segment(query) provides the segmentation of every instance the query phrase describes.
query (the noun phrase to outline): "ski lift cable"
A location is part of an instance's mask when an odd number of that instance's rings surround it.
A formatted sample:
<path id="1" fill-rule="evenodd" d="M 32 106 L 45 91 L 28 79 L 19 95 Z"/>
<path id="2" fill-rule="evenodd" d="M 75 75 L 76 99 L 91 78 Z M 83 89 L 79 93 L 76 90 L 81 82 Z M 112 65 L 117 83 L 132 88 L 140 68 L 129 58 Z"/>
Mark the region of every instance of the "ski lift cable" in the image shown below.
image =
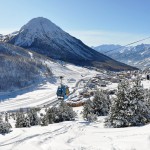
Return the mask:
<path id="1" fill-rule="evenodd" d="M 123 46 L 119 46 L 119 47 L 105 52 L 105 54 L 112 51 L 122 48 L 128 46 L 132 45 L 139 42 L 144 41 L 148 39 L 150 39 L 150 37 L 146 37 L 148 38 L 141 39 L 133 42 L 125 45 Z"/>

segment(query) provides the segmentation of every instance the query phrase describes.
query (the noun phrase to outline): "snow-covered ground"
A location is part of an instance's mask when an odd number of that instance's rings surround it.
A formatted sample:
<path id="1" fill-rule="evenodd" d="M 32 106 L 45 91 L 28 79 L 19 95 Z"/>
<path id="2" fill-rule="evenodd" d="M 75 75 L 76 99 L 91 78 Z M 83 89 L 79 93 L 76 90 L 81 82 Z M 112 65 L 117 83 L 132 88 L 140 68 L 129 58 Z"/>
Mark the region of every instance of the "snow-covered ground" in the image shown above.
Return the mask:
<path id="1" fill-rule="evenodd" d="M 150 89 L 150 80 L 144 80 L 143 82 L 142 80 L 143 87 L 146 89 Z"/>
<path id="2" fill-rule="evenodd" d="M 77 112 L 77 117 L 75 121 L 64 122 L 60 123 L 51 124 L 45 127 L 37 126 L 29 128 L 14 128 L 14 121 L 12 120 L 10 121 L 13 127 L 11 132 L 8 134 L 0 135 L 0 150 L 63 150 L 150 150 L 150 123 L 144 126 L 138 127 L 116 128 L 105 128 L 104 123 L 105 117 L 99 117 L 97 122 L 93 123 L 89 123 L 83 120 L 81 113 L 84 107 L 78 107 L 73 109 Z M 50 83 L 46 81 L 34 90 L 26 89 L 28 91 L 24 92 L 17 91 L 16 94 L 21 94 L 16 96 L 14 92 L 12 95 L 9 93 L 1 93 L 5 99 L 9 97 L 6 101 L 0 101 L 0 111 L 4 111 L 16 109 L 26 107 L 42 105 L 45 103 L 53 101 L 56 99 L 56 90 L 59 83 L 58 77 L 61 75 L 64 76 L 63 82 L 69 85 L 71 90 L 79 80 L 84 79 L 88 79 L 96 75 L 97 72 L 83 68 L 71 65 L 67 65 L 63 67 L 55 63 L 48 63 L 52 68 L 56 81 Z M 144 88 L 150 88 L 150 81 L 142 81 Z M 117 88 L 117 84 L 110 84 L 105 88 L 113 89 Z M 68 79 L 73 78 L 75 82 L 68 83 Z"/>
<path id="3" fill-rule="evenodd" d="M 38 126 L 29 128 L 13 128 L 13 131 L 11 133 L 4 135 L 0 135 L 0 149 L 5 150 L 27 150 L 25 149 L 34 150 L 150 150 L 150 124 L 140 127 L 117 128 L 104 128 L 104 117 L 99 117 L 97 123 L 88 123 L 82 119 L 82 115 L 79 113 L 82 111 L 82 107 L 74 108 L 74 109 L 78 114 L 76 121 L 72 121 L 53 124 L 45 127 Z"/>
<path id="4" fill-rule="evenodd" d="M 37 87 L 33 87 L 25 88 L 21 90 L 18 90 L 14 92 L 10 93 L 0 93 L 0 112 L 5 111 L 13 110 L 16 109 L 29 107 L 45 105 L 43 104 L 48 103 L 55 101 L 57 99 L 56 95 L 57 87 L 58 87 L 60 83 L 59 76 L 64 76 L 64 78 L 63 83 L 67 84 L 72 92 L 73 88 L 78 81 L 84 78 L 89 78 L 95 76 L 97 72 L 93 70 L 91 70 L 84 68 L 76 66 L 70 64 L 66 64 L 65 66 L 60 65 L 60 64 L 50 61 L 45 63 L 47 63 L 47 64 L 51 69 L 54 75 L 54 78 L 45 80 L 45 83 L 42 84 Z M 75 82 L 68 83 L 69 79 L 71 79 L 71 78 L 75 79 Z"/>

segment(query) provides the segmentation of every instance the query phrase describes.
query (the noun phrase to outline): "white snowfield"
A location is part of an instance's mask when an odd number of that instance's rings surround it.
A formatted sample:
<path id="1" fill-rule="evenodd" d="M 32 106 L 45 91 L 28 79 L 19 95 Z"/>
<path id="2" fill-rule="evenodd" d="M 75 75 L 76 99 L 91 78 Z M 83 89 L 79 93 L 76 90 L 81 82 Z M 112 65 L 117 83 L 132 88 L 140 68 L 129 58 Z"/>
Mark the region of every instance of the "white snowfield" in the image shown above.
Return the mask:
<path id="1" fill-rule="evenodd" d="M 13 128 L 13 131 L 11 133 L 4 135 L 0 135 L 0 150 L 57 150 L 150 150 L 150 124 L 140 127 L 117 128 L 104 128 L 104 117 L 99 117 L 98 122 L 90 124 L 83 120 L 81 114 L 82 107 L 78 107 L 80 108 L 75 108 L 75 110 L 78 114 L 76 121 L 72 121 L 53 124 L 45 127 L 38 126 L 29 128 Z"/>
<path id="2" fill-rule="evenodd" d="M 71 121 L 59 123 L 51 124 L 45 127 L 37 126 L 29 128 L 14 128 L 14 120 L 9 121 L 13 125 L 12 131 L 8 134 L 0 135 L 0 150 L 150 150 L 150 123 L 144 126 L 138 127 L 116 128 L 104 128 L 104 121 L 105 117 L 99 117 L 97 122 L 93 123 L 89 123 L 83 120 L 81 112 L 83 109 L 83 107 L 79 107 L 74 109 L 78 114 L 75 121 Z M 0 111 L 6 111 L 26 107 L 43 105 L 44 103 L 51 102 L 56 100 L 56 91 L 59 81 L 57 77 L 57 82 L 51 83 L 46 82 L 33 91 L 28 92 L 14 97 L 9 93 L 3 96 L 8 98 L 8 94 L 11 98 L 6 101 L 0 103 Z M 67 84 L 68 79 L 74 78 L 75 82 L 68 83 L 70 88 L 72 88 L 75 86 L 76 82 L 82 79 L 87 79 L 91 77 L 96 75 L 97 72 L 83 68 L 71 65 L 66 65 L 66 67 L 63 67 L 55 63 L 48 63 L 52 68 L 54 75 L 58 77 L 62 75 L 65 77 L 63 82 Z M 150 88 L 150 81 L 143 81 L 144 88 Z M 117 84 L 110 84 L 107 88 L 114 89 L 112 88 L 117 88 Z"/>
<path id="3" fill-rule="evenodd" d="M 95 71 L 80 67 L 69 64 L 67 64 L 64 66 L 60 65 L 60 64 L 49 61 L 50 62 L 46 62 L 47 64 L 51 69 L 53 73 L 55 78 L 49 80 L 53 80 L 50 82 L 49 83 L 46 79 L 45 81 L 46 82 L 35 88 L 30 87 L 28 90 L 28 88 L 18 91 L 10 93 L 0 93 L 0 112 L 13 110 L 21 108 L 24 108 L 38 106 L 42 106 L 48 103 L 49 103 L 53 102 L 57 100 L 56 94 L 57 88 L 60 84 L 60 81 L 59 76 L 64 76 L 63 83 L 67 84 L 70 88 L 71 91 L 72 89 L 79 80 L 83 78 L 89 78 L 96 75 L 97 72 Z M 76 81 L 71 83 L 69 82 L 68 84 L 68 80 L 74 78 L 75 80 Z"/>

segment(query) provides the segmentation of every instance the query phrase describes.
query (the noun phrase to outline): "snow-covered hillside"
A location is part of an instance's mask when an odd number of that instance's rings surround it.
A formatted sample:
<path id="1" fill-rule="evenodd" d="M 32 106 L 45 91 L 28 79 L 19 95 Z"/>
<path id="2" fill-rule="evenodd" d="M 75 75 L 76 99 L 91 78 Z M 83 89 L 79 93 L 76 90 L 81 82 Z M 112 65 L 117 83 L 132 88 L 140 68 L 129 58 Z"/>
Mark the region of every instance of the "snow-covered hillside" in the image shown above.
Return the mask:
<path id="1" fill-rule="evenodd" d="M 45 64 L 41 62 L 45 60 L 40 55 L 30 52 L 19 47 L 15 46 L 5 43 L 0 43 L 0 92 L 11 91 L 25 87 L 39 82 L 40 83 L 45 78 L 44 75 L 45 74 L 52 76 L 52 72 L 51 71 Z"/>
<path id="2" fill-rule="evenodd" d="M 150 45 L 148 44 L 142 44 L 140 45 L 128 47 L 126 47 L 118 45 L 103 45 L 95 47 L 92 47 L 96 50 L 114 59 L 127 64 L 130 65 L 135 66 L 142 69 L 143 68 L 150 67 L 150 62 L 149 64 L 150 56 Z"/>
<path id="3" fill-rule="evenodd" d="M 66 64 L 65 66 L 60 65 L 59 63 L 46 60 L 45 62 L 49 68 L 51 68 L 53 74 L 53 78 L 49 77 L 45 78 L 45 79 L 42 83 L 35 87 L 34 85 L 21 89 L 16 90 L 13 92 L 1 92 L 0 95 L 0 112 L 3 111 L 15 110 L 15 109 L 31 107 L 38 106 L 43 106 L 46 104 L 53 102 L 57 100 L 56 94 L 57 88 L 60 84 L 60 80 L 59 77 L 62 76 L 64 77 L 63 83 L 67 84 L 70 88 L 70 90 L 71 92 L 74 88 L 76 83 L 81 79 L 88 79 L 91 77 L 95 76 L 97 73 L 96 71 L 76 66 L 70 64 Z M 70 79 L 74 78 L 75 82 L 70 83 L 69 80 Z"/>
<path id="4" fill-rule="evenodd" d="M 29 128 L 13 128 L 13 132 L 5 135 L 0 135 L 0 149 L 5 150 L 24 150 L 28 149 L 35 150 L 92 150 L 150 150 L 150 124 L 140 127 L 115 128 L 104 128 L 104 117 L 99 117 L 97 123 L 89 123 L 83 120 L 81 112 L 83 107 L 74 108 L 78 115 L 76 121 L 72 121 L 53 124 L 45 127 L 38 126 Z M 14 121 L 12 119 L 11 123 L 14 125 Z"/>
<path id="5" fill-rule="evenodd" d="M 41 17 L 39 17 L 31 20 L 25 25 L 23 26 L 17 34 L 14 34 L 8 38 L 7 42 L 21 47 L 30 49 L 36 52 L 49 57 L 53 59 L 61 60 L 78 65 L 91 66 L 95 66 L 98 68 L 100 68 L 112 70 L 131 70 L 136 69 L 131 67 L 124 64 L 118 62 L 98 52 L 87 46 L 81 41 L 70 35 L 57 26 L 49 20 L 45 18 Z"/>

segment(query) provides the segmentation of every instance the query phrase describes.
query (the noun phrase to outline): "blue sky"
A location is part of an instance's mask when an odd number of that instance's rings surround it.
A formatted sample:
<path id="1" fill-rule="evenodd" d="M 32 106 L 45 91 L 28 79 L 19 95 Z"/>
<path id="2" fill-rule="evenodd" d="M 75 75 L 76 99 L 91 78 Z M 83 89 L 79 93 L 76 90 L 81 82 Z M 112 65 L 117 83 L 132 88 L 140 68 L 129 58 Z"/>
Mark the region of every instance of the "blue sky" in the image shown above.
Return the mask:
<path id="1" fill-rule="evenodd" d="M 72 35 L 82 40 L 86 44 L 90 46 L 94 46 L 102 44 L 120 44 L 124 45 L 137 40 L 150 36 L 150 0 L 88 0 L 0 0 L 0 33 L 4 34 L 19 30 L 21 26 L 28 22 L 30 19 L 41 16 L 49 19 L 53 22 Z M 150 43 L 150 40 L 148 40 L 143 43 Z"/>

